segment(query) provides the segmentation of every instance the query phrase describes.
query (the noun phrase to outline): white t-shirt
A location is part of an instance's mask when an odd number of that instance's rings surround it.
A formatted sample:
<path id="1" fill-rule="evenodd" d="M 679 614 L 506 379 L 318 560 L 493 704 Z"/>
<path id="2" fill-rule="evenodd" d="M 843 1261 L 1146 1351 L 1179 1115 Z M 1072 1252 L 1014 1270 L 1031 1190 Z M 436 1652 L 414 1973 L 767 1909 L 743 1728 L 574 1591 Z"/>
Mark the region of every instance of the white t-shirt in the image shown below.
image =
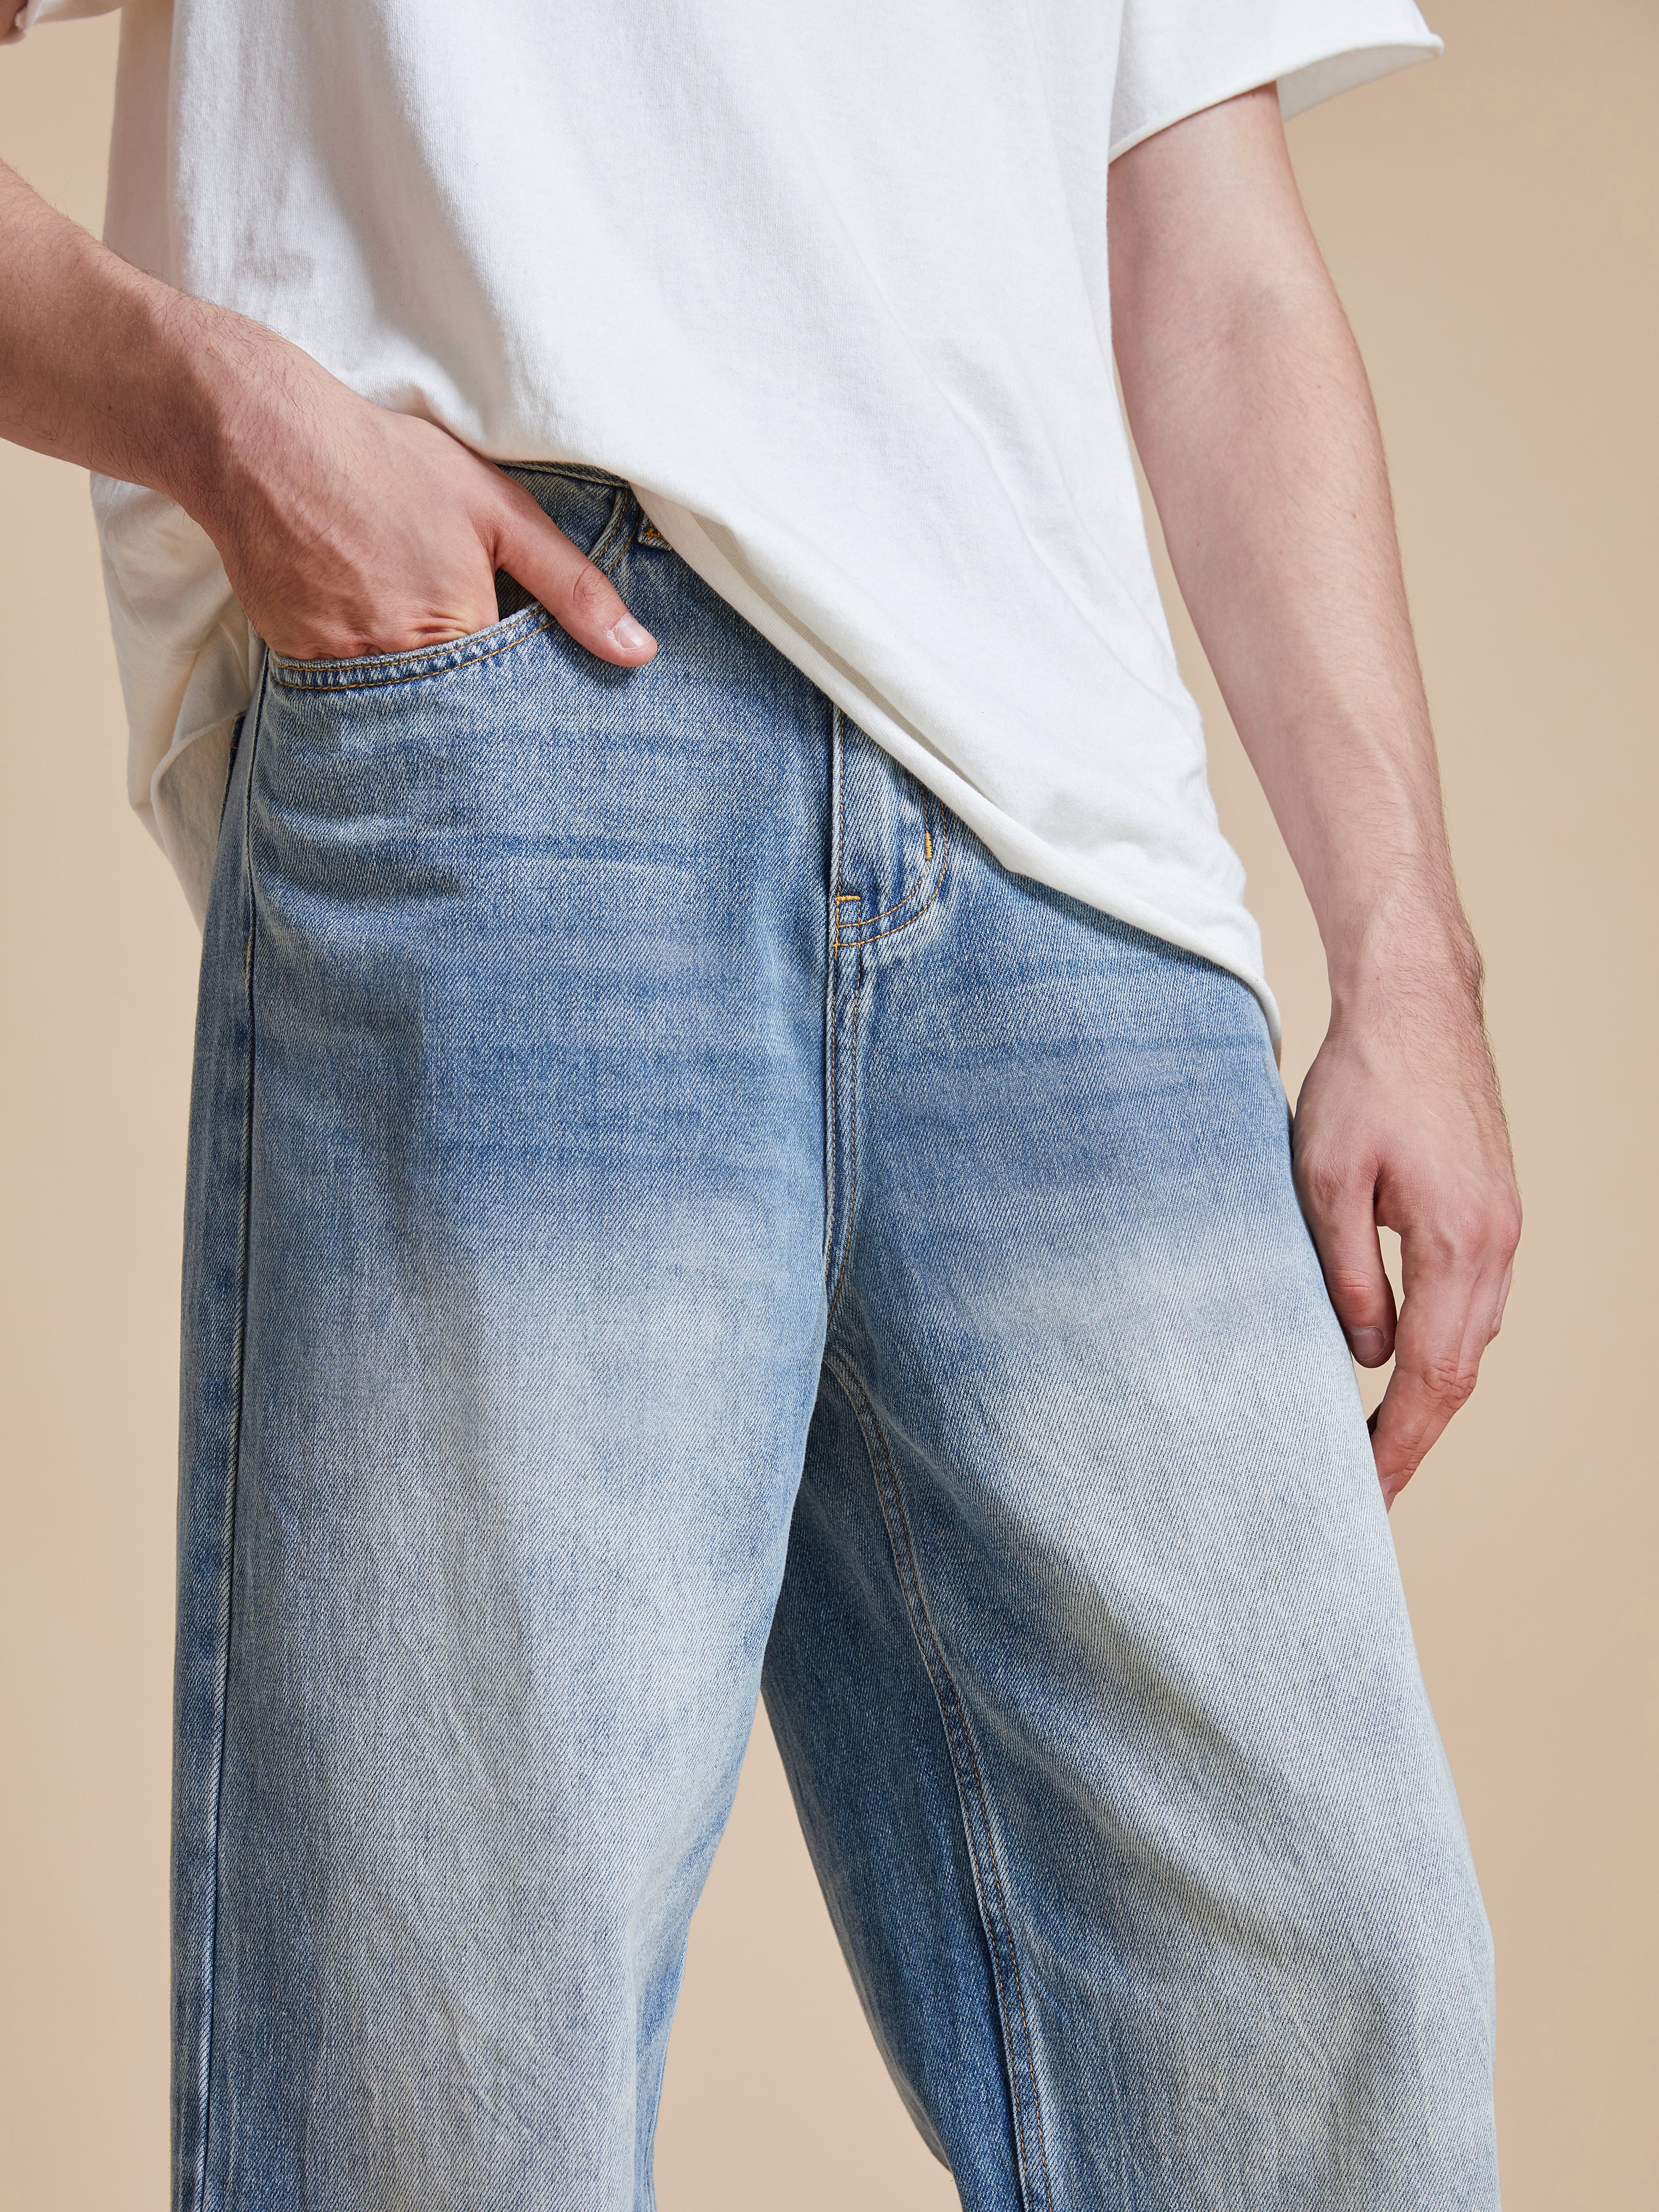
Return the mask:
<path id="1" fill-rule="evenodd" d="M 1111 366 L 1106 246 L 1109 158 L 1189 112 L 1274 79 L 1287 113 L 1438 48 L 1411 0 L 131 0 L 124 25 L 106 236 L 134 264 L 277 330 L 374 402 L 433 417 L 494 459 L 587 461 L 629 479 L 653 523 L 697 572 L 975 830 L 1006 865 L 1237 971 L 1271 1005 L 1238 863 L 1216 823 L 1197 710 L 1180 681 L 1152 568 Z M 229 722 L 248 701 L 258 653 L 206 535 L 155 492 L 100 480 L 94 487 L 131 734 L 131 793 L 201 909 L 216 828 Z M 110 0 L 30 0 L 19 23 L 101 11 Z"/>

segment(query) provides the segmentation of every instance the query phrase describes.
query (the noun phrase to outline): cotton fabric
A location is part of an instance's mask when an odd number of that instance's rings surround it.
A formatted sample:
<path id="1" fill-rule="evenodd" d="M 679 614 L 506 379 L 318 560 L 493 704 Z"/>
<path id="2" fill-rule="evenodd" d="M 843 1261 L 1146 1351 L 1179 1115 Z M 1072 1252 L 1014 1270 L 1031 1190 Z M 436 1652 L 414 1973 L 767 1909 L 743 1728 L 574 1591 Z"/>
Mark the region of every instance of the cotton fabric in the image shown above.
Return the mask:
<path id="1" fill-rule="evenodd" d="M 497 460 L 583 460 L 622 474 L 688 563 L 1015 869 L 1234 969 L 1270 1004 L 1239 866 L 1216 823 L 1197 710 L 1181 684 L 1157 592 L 1111 369 L 1107 268 L 1108 161 L 1114 153 L 1212 101 L 1277 79 L 1286 112 L 1437 48 L 1411 0 L 136 0 L 124 49 L 107 234 L 118 252 L 169 281 L 276 328 L 377 403 L 429 416 Z M 246 703 L 258 655 L 205 535 L 155 493 L 104 482 L 95 491 L 132 738 L 131 790 L 201 908 L 230 719 Z M 90 11 L 87 0 L 31 0 L 21 23 Z"/>

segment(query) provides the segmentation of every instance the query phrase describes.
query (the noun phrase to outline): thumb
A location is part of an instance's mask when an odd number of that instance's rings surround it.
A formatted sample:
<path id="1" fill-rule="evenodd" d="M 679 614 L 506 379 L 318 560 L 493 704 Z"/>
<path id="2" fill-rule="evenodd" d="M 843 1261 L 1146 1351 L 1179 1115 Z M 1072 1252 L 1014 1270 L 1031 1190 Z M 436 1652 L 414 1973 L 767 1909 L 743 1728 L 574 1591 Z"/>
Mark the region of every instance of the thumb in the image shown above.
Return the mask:
<path id="1" fill-rule="evenodd" d="M 520 486 L 507 483 L 504 506 L 496 523 L 494 565 L 507 571 L 538 600 L 570 636 L 603 660 L 621 666 L 639 666 L 656 653 L 656 641 L 632 616 L 612 584 L 547 516 Z"/>

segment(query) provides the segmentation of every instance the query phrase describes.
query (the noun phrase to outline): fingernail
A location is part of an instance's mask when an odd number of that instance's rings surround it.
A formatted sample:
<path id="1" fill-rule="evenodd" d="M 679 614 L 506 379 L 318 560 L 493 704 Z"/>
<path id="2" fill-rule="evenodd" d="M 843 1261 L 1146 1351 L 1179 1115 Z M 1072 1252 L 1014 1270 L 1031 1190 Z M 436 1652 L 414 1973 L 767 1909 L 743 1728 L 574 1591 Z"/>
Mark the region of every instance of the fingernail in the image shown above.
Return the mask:
<path id="1" fill-rule="evenodd" d="M 1376 1328 L 1364 1328 L 1350 1331 L 1349 1340 L 1353 1357 L 1362 1364 L 1379 1364 L 1384 1355 L 1384 1338 L 1382 1331 Z"/>
<path id="2" fill-rule="evenodd" d="M 648 632 L 630 615 L 624 613 L 611 627 L 609 635 L 614 644 L 623 652 L 635 653 L 651 647 L 654 641 Z"/>

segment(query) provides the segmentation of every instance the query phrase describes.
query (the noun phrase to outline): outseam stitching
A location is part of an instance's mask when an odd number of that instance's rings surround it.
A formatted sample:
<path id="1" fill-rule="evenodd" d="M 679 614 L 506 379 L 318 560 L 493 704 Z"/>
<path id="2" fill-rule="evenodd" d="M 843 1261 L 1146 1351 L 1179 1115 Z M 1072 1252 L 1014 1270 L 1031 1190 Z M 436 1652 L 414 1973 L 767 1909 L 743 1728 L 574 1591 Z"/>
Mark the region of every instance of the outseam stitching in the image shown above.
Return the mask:
<path id="1" fill-rule="evenodd" d="M 212 2108 L 212 2072 L 216 2030 L 222 1840 L 222 1786 L 228 1721 L 228 1690 L 234 1626 L 235 1550 L 245 1403 L 255 1091 L 255 992 L 252 963 L 257 923 L 257 902 L 252 862 L 252 819 L 253 775 L 263 718 L 263 690 L 269 678 L 264 676 L 248 742 L 247 781 L 244 796 L 242 880 L 246 906 L 246 933 L 242 967 L 246 1041 L 237 1290 L 237 1331 L 228 1499 L 225 1509 L 224 1622 L 215 1759 L 207 1955 L 194 2204 L 198 2212 L 205 2203 Z"/>
<path id="2" fill-rule="evenodd" d="M 1054 2200 L 1030 2027 L 981 1765 L 960 1698 L 927 1614 L 912 1535 L 892 1456 L 874 1407 L 860 1382 L 838 1354 L 826 1352 L 825 1366 L 847 1396 L 865 1442 L 915 1638 L 938 1704 L 959 1790 L 963 1787 L 963 1763 L 955 1745 L 958 1735 L 964 1747 L 984 1835 L 983 1854 L 995 1886 L 994 1931 L 988 1930 L 988 1951 L 997 1994 L 1012 2112 L 1023 2173 L 1035 2182 L 1016 2070 L 1023 2070 L 1027 2079 L 1041 2173 L 1044 2212 L 1054 2212 Z M 998 1953 L 998 1936 L 1005 1948 L 1024 2047 L 1024 2069 L 1018 2069 L 1007 2045 L 1008 2011 Z M 963 1830 L 983 1912 L 990 1906 L 983 1865 L 971 1822 L 964 1820 Z"/>

